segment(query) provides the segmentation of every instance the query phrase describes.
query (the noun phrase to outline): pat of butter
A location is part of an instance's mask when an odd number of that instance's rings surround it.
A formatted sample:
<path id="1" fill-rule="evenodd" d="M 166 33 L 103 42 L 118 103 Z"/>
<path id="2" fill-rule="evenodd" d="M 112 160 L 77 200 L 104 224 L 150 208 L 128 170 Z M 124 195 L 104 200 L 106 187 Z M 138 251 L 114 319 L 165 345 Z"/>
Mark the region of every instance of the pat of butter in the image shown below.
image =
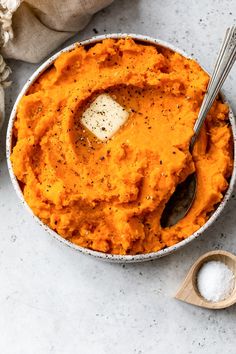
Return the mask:
<path id="1" fill-rule="evenodd" d="M 84 126 L 90 131 L 99 139 L 104 141 L 111 138 L 120 128 L 124 124 L 128 118 L 129 114 L 125 109 L 110 96 L 107 94 L 100 94 L 91 104 L 85 111 L 82 115 L 81 121 Z"/>

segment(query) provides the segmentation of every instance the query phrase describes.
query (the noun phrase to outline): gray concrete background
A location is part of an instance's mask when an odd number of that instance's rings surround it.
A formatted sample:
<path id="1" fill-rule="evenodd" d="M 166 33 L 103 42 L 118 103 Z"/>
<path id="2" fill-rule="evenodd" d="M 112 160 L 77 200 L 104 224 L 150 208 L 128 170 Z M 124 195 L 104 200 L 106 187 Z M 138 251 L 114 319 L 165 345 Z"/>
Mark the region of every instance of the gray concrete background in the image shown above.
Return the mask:
<path id="1" fill-rule="evenodd" d="M 8 175 L 5 158 L 5 136 L 7 121 L 1 133 L 0 162 L 0 353 L 5 354 L 90 354 L 131 353 L 138 354 L 171 353 L 175 354 L 196 353 L 218 354 L 223 352 L 231 354 L 236 354 L 236 306 L 220 311 L 211 311 L 195 307 L 176 301 L 173 297 L 187 271 L 195 259 L 206 251 L 216 249 L 225 249 L 236 253 L 236 201 L 233 196 L 221 217 L 212 228 L 200 238 L 175 254 L 153 262 L 142 264 L 126 265 L 108 264 L 75 252 L 58 243 L 42 230 L 20 204 L 15 194 Z M 211 71 L 221 41 L 227 26 L 236 23 L 236 0 L 171 1 L 143 0 L 116 0 L 111 6 L 97 14 L 85 30 L 67 43 L 90 37 L 96 33 L 127 32 L 145 34 L 166 40 L 191 54 L 207 69 Z M 14 82 L 7 92 L 7 119 L 17 94 L 24 83 L 37 66 L 20 62 L 9 61 L 13 71 L 12 78 Z M 236 66 L 224 86 L 228 98 L 236 112 Z"/>

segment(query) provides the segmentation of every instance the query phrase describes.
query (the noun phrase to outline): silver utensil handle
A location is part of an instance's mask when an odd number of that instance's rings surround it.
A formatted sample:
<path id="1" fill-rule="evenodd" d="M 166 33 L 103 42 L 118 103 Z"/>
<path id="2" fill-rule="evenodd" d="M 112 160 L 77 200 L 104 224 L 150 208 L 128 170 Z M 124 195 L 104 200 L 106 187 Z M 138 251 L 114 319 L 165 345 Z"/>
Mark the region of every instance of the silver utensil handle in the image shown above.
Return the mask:
<path id="1" fill-rule="evenodd" d="M 226 34 L 219 53 L 217 59 L 212 76 L 207 87 L 207 91 L 205 95 L 196 121 L 194 127 L 194 134 L 191 141 L 190 148 L 191 152 L 207 115 L 213 103 L 221 88 L 233 65 L 236 59 L 236 27 L 234 26 L 227 29 Z"/>

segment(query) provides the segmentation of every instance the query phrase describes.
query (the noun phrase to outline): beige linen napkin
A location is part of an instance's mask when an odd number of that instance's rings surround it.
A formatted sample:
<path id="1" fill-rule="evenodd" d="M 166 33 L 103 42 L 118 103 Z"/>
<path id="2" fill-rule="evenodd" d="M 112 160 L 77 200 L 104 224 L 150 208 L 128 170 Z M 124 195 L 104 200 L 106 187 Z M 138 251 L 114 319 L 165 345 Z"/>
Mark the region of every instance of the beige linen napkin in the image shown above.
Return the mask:
<path id="1" fill-rule="evenodd" d="M 17 59 L 33 63 L 37 63 L 66 40 L 86 26 L 93 14 L 110 4 L 114 0 L 0 0 L 0 49 L 3 57 Z M 4 96 L 3 87 L 9 84 L 7 79 L 11 71 L 4 61 L 0 54 L 0 112 L 4 112 Z"/>

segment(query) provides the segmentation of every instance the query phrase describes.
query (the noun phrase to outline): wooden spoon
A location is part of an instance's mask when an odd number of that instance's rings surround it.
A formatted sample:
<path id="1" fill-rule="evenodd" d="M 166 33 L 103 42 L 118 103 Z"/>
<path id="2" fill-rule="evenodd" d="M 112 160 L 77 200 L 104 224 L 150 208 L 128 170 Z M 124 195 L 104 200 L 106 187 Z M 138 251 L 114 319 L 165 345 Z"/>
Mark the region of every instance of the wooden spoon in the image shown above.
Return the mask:
<path id="1" fill-rule="evenodd" d="M 205 262 L 214 261 L 220 261 L 226 264 L 230 268 L 234 275 L 236 280 L 236 256 L 228 252 L 222 250 L 218 250 L 209 252 L 203 255 L 193 264 L 179 290 L 175 296 L 176 299 L 198 306 L 210 309 L 222 309 L 230 306 L 236 303 L 236 283 L 234 289 L 227 299 L 217 302 L 212 302 L 208 301 L 201 296 L 198 290 L 197 285 L 197 276 L 198 272 L 202 266 Z"/>

